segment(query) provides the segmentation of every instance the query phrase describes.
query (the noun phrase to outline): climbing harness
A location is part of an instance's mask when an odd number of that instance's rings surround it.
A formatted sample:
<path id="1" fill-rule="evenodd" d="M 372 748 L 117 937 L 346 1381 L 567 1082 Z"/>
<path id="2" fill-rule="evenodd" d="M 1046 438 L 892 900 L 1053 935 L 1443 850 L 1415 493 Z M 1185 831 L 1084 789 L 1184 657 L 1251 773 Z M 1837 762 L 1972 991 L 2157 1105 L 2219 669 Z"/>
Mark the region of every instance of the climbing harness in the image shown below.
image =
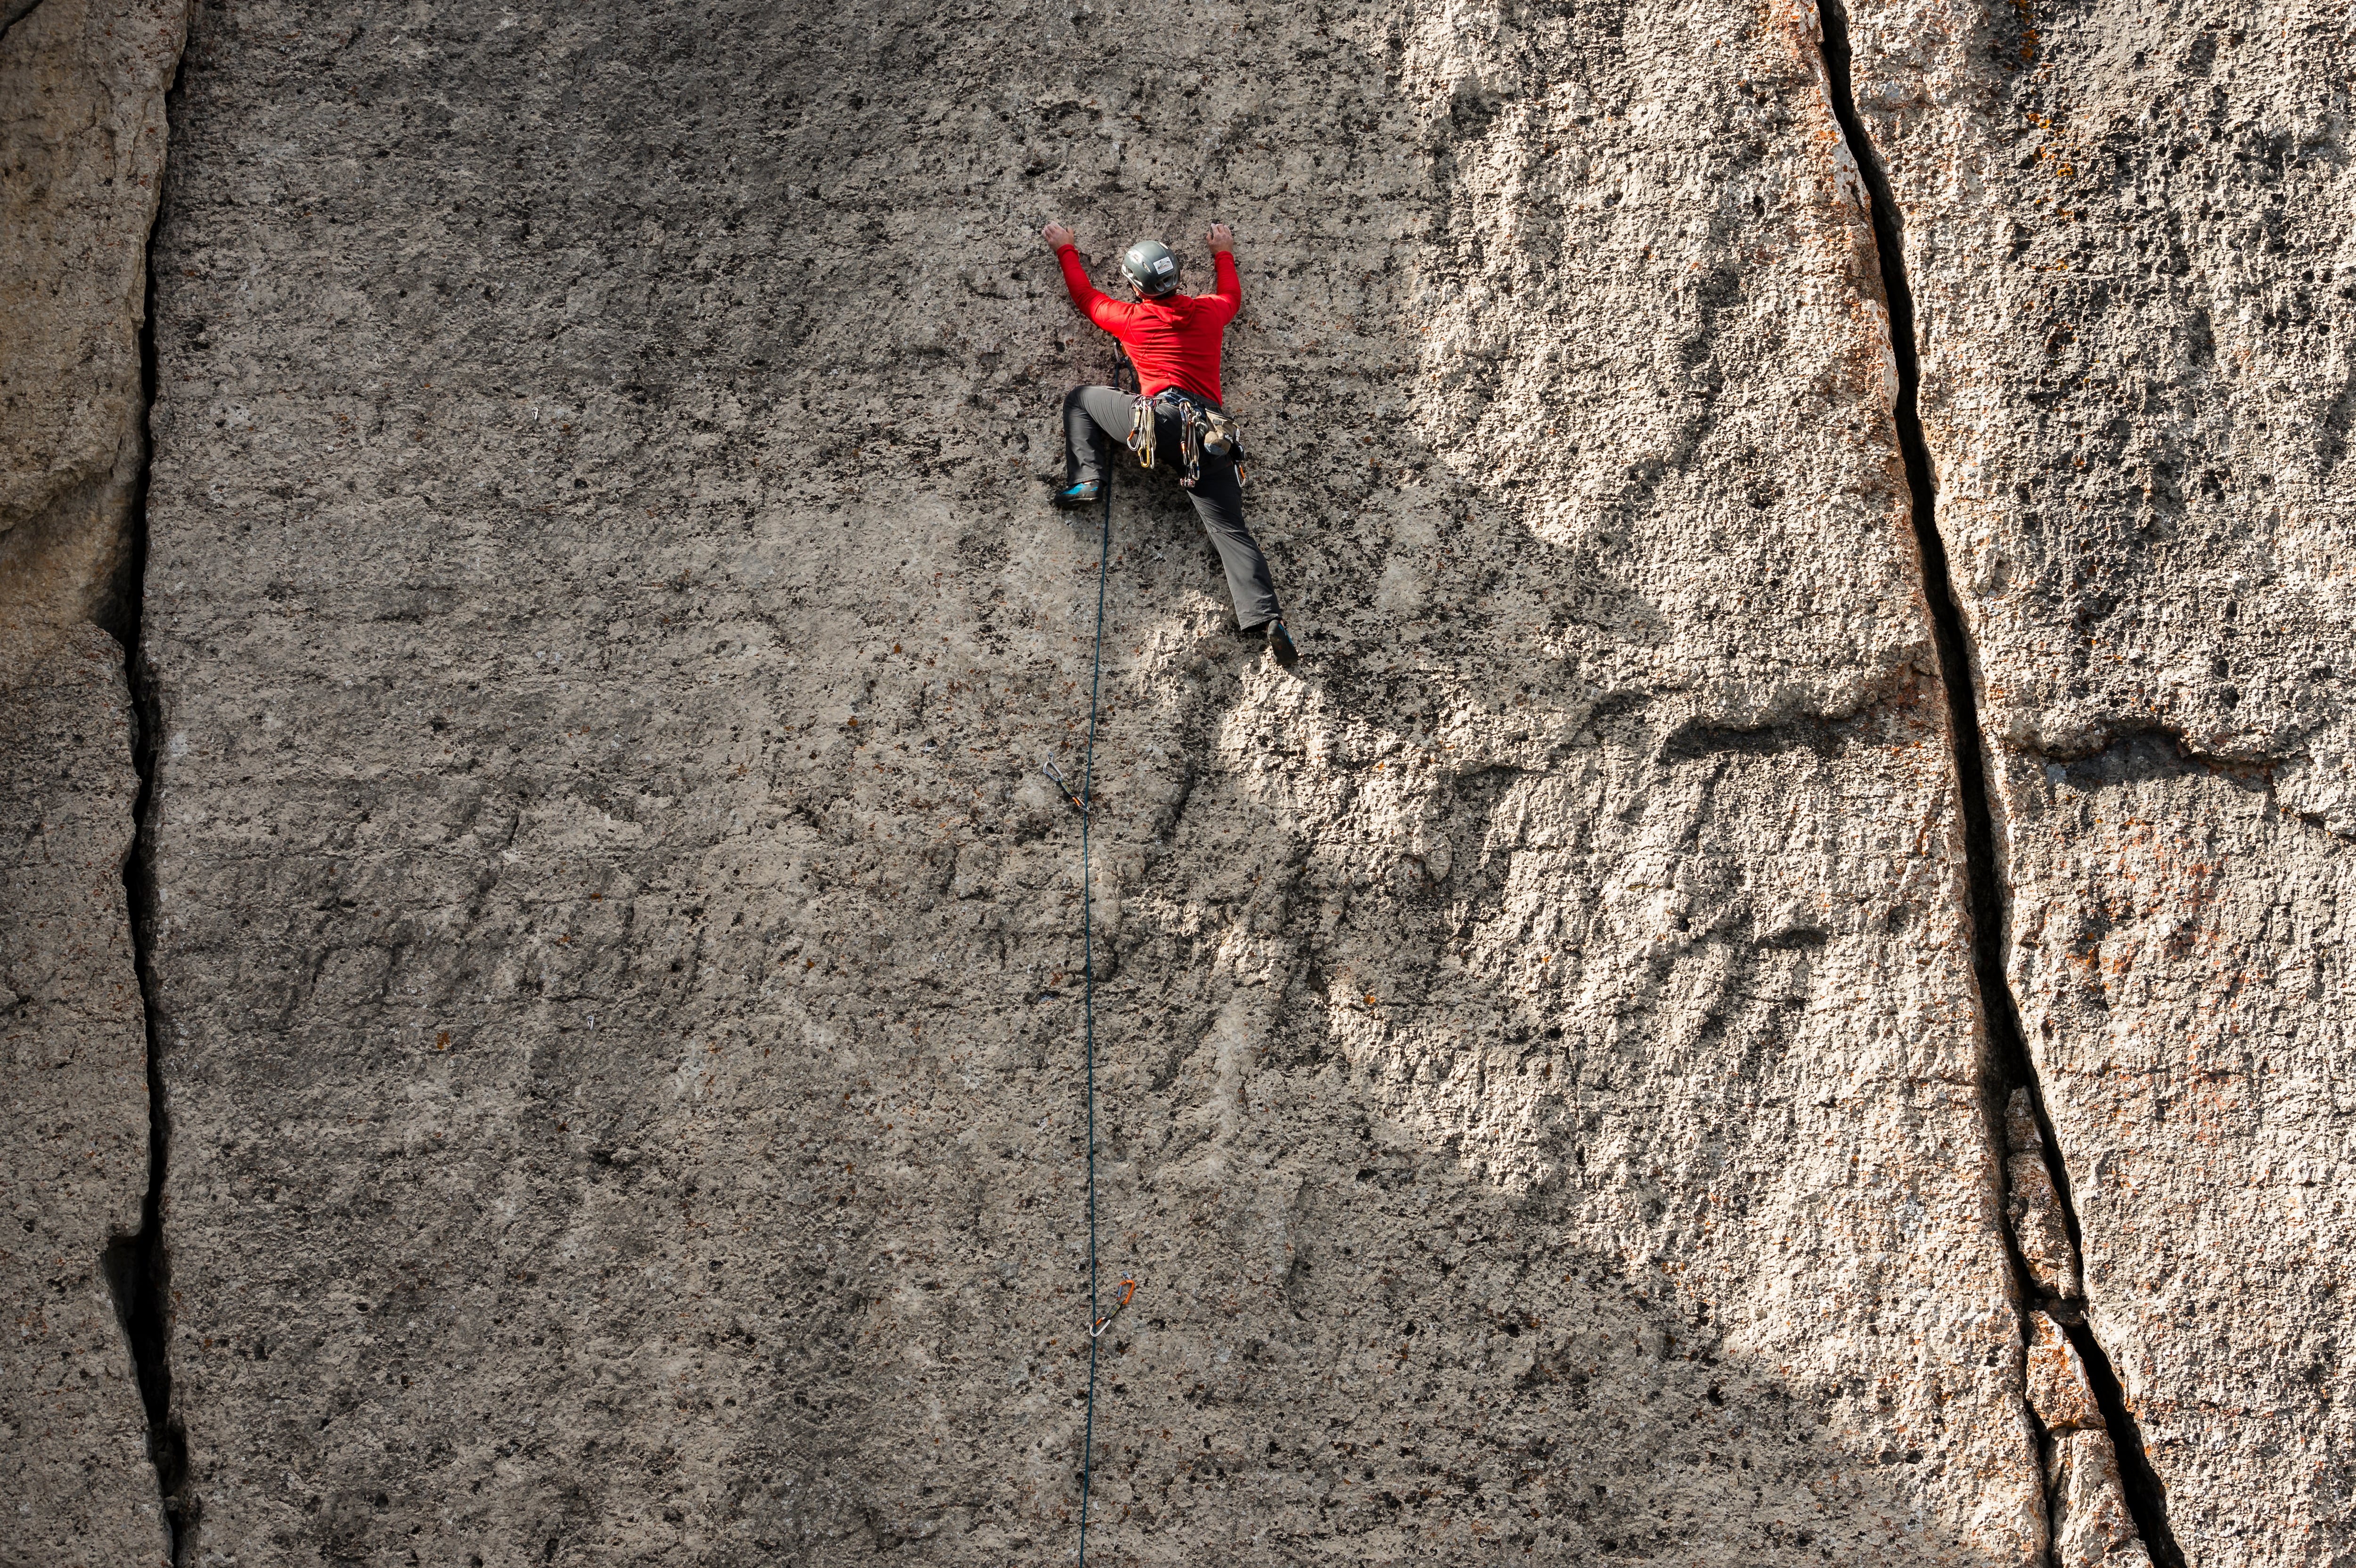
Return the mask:
<path id="1" fill-rule="evenodd" d="M 1167 411 L 1176 415 L 1180 429 L 1180 485 L 1194 489 L 1199 481 L 1202 455 L 1205 451 L 1215 456 L 1233 456 L 1238 485 L 1247 480 L 1238 424 L 1226 411 L 1205 405 L 1170 387 L 1150 398 L 1140 398 L 1135 404 L 1127 445 L 1138 458 L 1141 467 L 1150 469 L 1156 464 L 1158 414 Z"/>

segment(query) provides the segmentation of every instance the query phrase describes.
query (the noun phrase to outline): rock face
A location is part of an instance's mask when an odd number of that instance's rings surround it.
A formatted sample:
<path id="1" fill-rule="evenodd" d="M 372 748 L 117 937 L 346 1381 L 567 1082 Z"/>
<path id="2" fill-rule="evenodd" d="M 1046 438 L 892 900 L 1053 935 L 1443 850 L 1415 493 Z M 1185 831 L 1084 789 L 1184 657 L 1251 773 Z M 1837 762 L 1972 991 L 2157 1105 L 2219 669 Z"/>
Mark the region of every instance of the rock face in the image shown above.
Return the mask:
<path id="1" fill-rule="evenodd" d="M 127 520 L 145 455 L 140 331 L 145 319 L 145 244 L 155 213 L 166 141 L 164 94 L 174 75 L 185 26 L 185 5 L 175 0 L 66 0 L 15 10 L 0 37 L 0 248 L 8 259 L 0 292 L 0 577 L 9 620 L 119 620 L 131 535 Z"/>
<path id="2" fill-rule="evenodd" d="M 2106 1563 L 2115 1568 L 2138 1568 L 2151 1560 L 2126 1507 L 2115 1450 L 2086 1367 L 2066 1333 L 2049 1313 L 2031 1312 L 2028 1364 L 2029 1404 L 2045 1437 L 2047 1499 L 2051 1519 L 2053 1560 L 2071 1568 Z"/>
<path id="3" fill-rule="evenodd" d="M 0 1470 L 10 1503 L 0 1563 L 18 1565 L 154 1563 L 168 1560 L 133 1356 L 118 1312 L 129 1308 L 148 1175 L 149 1115 L 143 1016 L 122 873 L 132 838 L 131 716 L 118 645 L 102 631 L 87 626 L 73 634 L 16 635 L 0 644 L 0 820 L 8 825 L 0 875 L 0 1122 L 8 1155 L 0 1170 L 7 1237 L 0 1245 L 0 1296 L 10 1332 L 0 1367 Z"/>
<path id="4" fill-rule="evenodd" d="M 150 1115 L 145 1021 L 124 874 L 134 835 L 135 727 L 117 633 L 131 635 L 137 606 L 123 601 L 134 541 L 131 515 L 145 454 L 141 355 L 146 253 L 165 151 L 165 96 L 180 48 L 181 7 L 132 0 L 53 0 L 0 10 L 0 1307 L 10 1330 L 0 1360 L 0 1563 L 16 1568 L 167 1562 L 166 1536 L 126 1319 L 154 1309 L 142 1218 L 149 1186 Z"/>
<path id="5" fill-rule="evenodd" d="M 2351 1546 L 2336 1474 L 2338 901 L 2349 513 L 2338 483 L 2335 48 L 2263 22 L 2265 101 L 2175 91 L 2163 126 L 2136 71 L 2195 66 L 2158 21 L 1814 9 L 1188 5 L 1181 21 L 948 6 L 458 7 L 391 15 L 258 0 L 195 14 L 159 219 L 141 655 L 153 701 L 149 880 L 107 969 L 23 936 L 47 997 L 116 997 L 112 1062 L 136 1062 L 135 940 L 148 959 L 168 1139 L 169 1416 L 187 1439 L 178 1563 L 1039 1562 L 1077 1548 L 1087 1444 L 1090 1561 L 2326 1562 Z M 1044 508 L 1064 387 L 1111 373 L 1034 236 L 1055 217 L 1100 261 L 1151 231 L 1205 272 L 1204 226 L 1235 224 L 1246 289 L 1226 379 L 1256 461 L 1247 499 L 1307 656 L 1288 675 L 1226 634 L 1219 579 L 1166 475 L 1116 483 L 1091 752 L 1099 520 Z M 124 689 L 98 658 L 72 699 L 116 718 L 24 792 L 85 791 L 73 876 L 129 842 Z M 95 1467 L 81 1501 L 155 1526 L 120 1336 L 116 1404 L 59 1408 Z M 90 1260 L 140 1219 L 145 1086 L 117 1073 L 106 1201 L 75 1188 Z M 57 493 L 74 420 L 48 411 L 10 448 Z M 2192 188 L 2239 190 L 2235 232 L 2197 227 Z M 1078 818 L 1039 771 L 1092 782 L 1085 873 Z"/>
<path id="6" fill-rule="evenodd" d="M 1059 212 L 1106 236 L 1229 219 L 1253 238 L 1229 379 L 1262 463 L 1252 497 L 1312 657 L 1293 679 L 1228 643 L 1197 536 L 1167 488 L 1125 484 L 1117 498 L 1097 826 L 1101 1258 L 1141 1288 L 1098 1363 L 1097 1531 L 1118 1556 L 1606 1552 L 1719 1540 L 1760 1559 L 2029 1560 L 2045 1520 L 1994 1194 L 1946 731 L 1895 444 L 1870 231 L 1806 17 L 1707 14 L 1674 50 L 1633 59 L 1553 19 L 1465 34 L 1430 16 L 1209 10 L 1159 43 L 1066 23 L 1017 45 L 923 7 L 819 21 L 723 9 L 691 40 L 628 16 L 525 15 L 407 32 L 284 7 L 198 19 L 162 257 L 149 639 L 163 696 L 156 951 L 174 1104 L 175 1374 L 207 1552 L 252 1560 L 457 1549 L 572 1561 L 862 1560 L 895 1542 L 977 1562 L 1070 1550 L 1087 1371 L 1077 827 L 1036 771 L 1080 771 L 1096 541 L 1040 507 L 1044 439 L 1066 379 L 1104 373 L 1032 230 Z M 1712 48 L 1718 87 L 1669 114 Z"/>
<path id="7" fill-rule="evenodd" d="M 2117 1361 L 2188 1552 L 2198 1561 L 2323 1562 L 2349 1550 L 2350 1425 L 2331 1391 L 2349 1318 L 2347 898 L 2355 869 L 2349 548 L 2356 534 L 2356 471 L 2347 460 L 2356 381 L 2347 322 L 2356 293 L 2356 182 L 2344 155 L 2351 42 L 2339 23 L 2250 7 L 2202 13 L 2105 5 L 2065 15 L 1888 5 L 1857 12 L 1858 100 L 1904 213 L 1907 263 L 1922 303 L 1922 414 L 1962 613 L 1973 630 L 2008 901 L 2007 962 L 2083 1232 L 2089 1319 Z"/>

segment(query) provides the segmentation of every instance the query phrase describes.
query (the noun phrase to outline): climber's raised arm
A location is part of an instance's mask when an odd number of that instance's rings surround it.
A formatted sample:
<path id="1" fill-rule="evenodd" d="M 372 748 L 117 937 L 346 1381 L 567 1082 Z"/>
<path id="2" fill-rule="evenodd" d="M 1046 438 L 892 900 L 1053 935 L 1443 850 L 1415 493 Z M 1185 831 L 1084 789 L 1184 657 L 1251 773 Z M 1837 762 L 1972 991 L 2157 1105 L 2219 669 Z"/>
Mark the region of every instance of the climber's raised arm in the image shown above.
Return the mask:
<path id="1" fill-rule="evenodd" d="M 1239 312 L 1241 297 L 1240 280 L 1232 252 L 1233 234 L 1229 225 L 1215 222 L 1205 233 L 1206 245 L 1214 253 L 1215 286 L 1213 293 L 1202 297 L 1212 304 L 1222 325 Z"/>
<path id="2" fill-rule="evenodd" d="M 1042 237 L 1055 254 L 1073 304 L 1096 325 L 1108 331 L 1115 330 L 1130 314 L 1130 307 L 1096 289 L 1076 248 L 1076 235 L 1072 229 L 1057 222 L 1050 222 L 1042 229 Z"/>

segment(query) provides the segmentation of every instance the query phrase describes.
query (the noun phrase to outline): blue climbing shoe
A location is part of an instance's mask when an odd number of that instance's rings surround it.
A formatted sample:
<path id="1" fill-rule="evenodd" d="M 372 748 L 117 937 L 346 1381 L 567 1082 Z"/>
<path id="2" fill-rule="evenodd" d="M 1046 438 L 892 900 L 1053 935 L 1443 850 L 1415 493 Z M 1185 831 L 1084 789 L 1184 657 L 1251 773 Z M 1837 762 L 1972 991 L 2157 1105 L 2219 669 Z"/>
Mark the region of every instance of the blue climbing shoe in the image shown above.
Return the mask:
<path id="1" fill-rule="evenodd" d="M 1269 651 L 1279 667 L 1289 670 L 1296 665 L 1299 656 L 1296 648 L 1281 618 L 1271 620 L 1266 624 L 1266 640 Z"/>
<path id="2" fill-rule="evenodd" d="M 1052 501 L 1055 507 L 1065 509 L 1078 509 L 1091 506 L 1098 501 L 1102 493 L 1100 482 L 1087 481 L 1071 485 L 1055 494 Z"/>

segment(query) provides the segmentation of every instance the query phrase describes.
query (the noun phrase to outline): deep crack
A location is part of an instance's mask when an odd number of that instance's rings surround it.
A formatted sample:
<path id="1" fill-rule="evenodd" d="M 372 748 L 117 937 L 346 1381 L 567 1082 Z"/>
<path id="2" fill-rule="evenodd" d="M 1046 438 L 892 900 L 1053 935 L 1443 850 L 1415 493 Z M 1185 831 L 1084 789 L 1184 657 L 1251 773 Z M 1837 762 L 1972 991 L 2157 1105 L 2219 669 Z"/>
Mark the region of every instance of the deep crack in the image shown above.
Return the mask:
<path id="1" fill-rule="evenodd" d="M 15 26 L 38 9 L 43 0 L 0 0 L 0 41 L 4 41 Z"/>
<path id="2" fill-rule="evenodd" d="M 2002 951 L 2006 915 L 1970 649 L 1934 510 L 1935 490 L 1918 407 L 1920 375 L 1912 295 L 1903 260 L 1902 217 L 1877 149 L 1865 132 L 1851 93 L 1848 18 L 1838 0 L 1819 5 L 1822 48 L 1832 110 L 1859 168 L 1869 202 L 1899 382 L 1895 415 L 1943 682 L 1948 694 L 1959 797 L 1965 823 L 1973 953 L 1992 1055 L 1983 1092 L 1990 1097 L 1992 1126 L 2002 1128 L 2000 1109 L 2017 1088 L 2027 1092 L 2073 1254 L 2083 1269 L 2083 1244 L 2071 1187 L 2005 968 Z M 2022 1304 L 2051 1309 L 2083 1361 L 2115 1453 L 2127 1508 L 2157 1568 L 2182 1568 L 2183 1558 L 2169 1524 L 2166 1496 L 2112 1363 L 2077 1302 L 2040 1299 L 2009 1217 L 2000 1221 Z M 2006 1188 L 1998 1213 L 2009 1216 L 2009 1176 L 1999 1174 Z"/>
<path id="3" fill-rule="evenodd" d="M 144 593 L 148 547 L 147 506 L 154 437 L 148 422 L 157 390 L 155 236 L 161 226 L 161 197 L 150 229 L 139 346 L 142 375 L 141 464 L 130 505 L 128 563 L 112 602 L 112 632 L 122 647 L 134 707 L 133 761 L 140 783 L 134 807 L 134 837 L 123 870 L 129 929 L 144 1016 L 148 1117 L 148 1177 L 139 1232 L 111 1245 L 103 1263 L 132 1354 L 145 1416 L 148 1457 L 155 1470 L 174 1565 L 178 1568 L 194 1562 L 198 1506 L 189 1487 L 185 1430 L 172 1407 L 170 1254 L 165 1240 L 165 1191 L 172 1132 L 162 1062 L 163 1033 L 153 955 L 158 912 L 154 867 L 155 752 L 162 720 L 155 683 L 143 654 Z M 178 91 L 177 74 L 166 94 L 167 135 Z"/>

